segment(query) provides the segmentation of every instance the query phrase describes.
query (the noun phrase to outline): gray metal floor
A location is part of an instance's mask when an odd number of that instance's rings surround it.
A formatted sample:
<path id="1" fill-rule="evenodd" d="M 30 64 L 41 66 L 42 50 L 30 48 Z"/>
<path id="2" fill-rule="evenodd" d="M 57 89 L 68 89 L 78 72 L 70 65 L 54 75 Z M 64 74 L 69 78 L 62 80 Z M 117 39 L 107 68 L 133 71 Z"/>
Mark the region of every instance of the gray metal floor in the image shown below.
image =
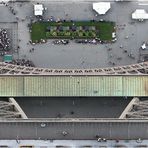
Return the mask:
<path id="1" fill-rule="evenodd" d="M 117 98 L 116 99 L 110 98 L 87 98 L 83 97 L 79 98 L 61 98 L 63 97 L 56 98 L 58 97 L 52 98 L 33 98 L 27 97 L 29 98 L 17 98 L 16 100 L 29 118 L 115 118 L 119 117 L 122 112 L 130 100 L 131 99 Z"/>

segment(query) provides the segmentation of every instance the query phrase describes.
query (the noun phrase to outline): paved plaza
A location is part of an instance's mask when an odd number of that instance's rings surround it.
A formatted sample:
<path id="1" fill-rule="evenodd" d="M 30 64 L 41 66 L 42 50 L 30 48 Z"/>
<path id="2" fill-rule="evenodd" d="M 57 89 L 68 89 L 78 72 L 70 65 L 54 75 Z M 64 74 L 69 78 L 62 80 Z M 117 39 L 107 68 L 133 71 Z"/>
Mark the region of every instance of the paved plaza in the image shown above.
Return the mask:
<path id="1" fill-rule="evenodd" d="M 10 3 L 9 5 L 13 7 L 16 12 L 15 16 L 12 14 L 6 6 L 1 5 L 0 13 L 3 13 L 3 17 L 1 18 L 1 22 L 8 22 L 6 23 L 18 22 L 17 27 L 17 34 L 19 50 L 19 54 L 14 54 L 14 58 L 23 58 L 27 59 L 32 60 L 37 67 L 60 68 L 84 68 L 105 67 L 109 67 L 121 65 L 126 65 L 136 63 L 141 61 L 141 55 L 145 54 L 146 55 L 148 54 L 148 50 L 143 52 L 144 51 L 139 50 L 143 42 L 147 42 L 148 33 L 148 21 L 141 22 L 133 21 L 130 14 L 138 8 L 143 8 L 148 11 L 147 5 L 141 5 L 142 2 L 118 2 L 111 2 L 111 8 L 107 14 L 103 16 L 95 16 L 96 14 L 92 9 L 92 2 L 79 2 L 75 1 L 69 2 L 53 2 L 45 0 L 46 1 L 41 1 L 47 9 L 44 15 L 44 19 L 47 20 L 52 16 L 56 19 L 60 18 L 68 20 L 91 20 L 93 19 L 98 20 L 103 19 L 108 21 L 112 21 L 116 22 L 117 38 L 117 42 L 110 44 L 101 44 L 97 45 L 85 44 L 78 44 L 72 41 L 67 45 L 53 45 L 52 42 L 54 40 L 50 40 L 45 44 L 38 44 L 33 46 L 29 44 L 30 36 L 28 25 L 30 23 L 30 19 L 36 19 L 33 15 L 33 4 L 38 3 L 34 1 L 21 3 Z M 129 57 L 128 54 L 133 54 L 134 58 Z M 36 49 L 32 52 L 29 52 L 32 48 Z M 124 53 L 124 50 L 127 50 L 127 53 Z M 17 38 L 14 35 L 13 38 Z M 111 48 L 111 50 L 107 49 Z M 111 63 L 115 63 L 114 65 Z M 16 48 L 17 46 L 13 47 Z"/>
<path id="2" fill-rule="evenodd" d="M 146 148 L 147 146 L 148 141 L 146 140 L 141 141 L 140 143 L 135 140 L 121 140 L 118 142 L 117 142 L 114 140 L 109 140 L 106 142 L 97 142 L 97 140 L 63 140 L 17 140 L 19 141 L 13 140 L 0 140 L 0 144 L 3 145 L 8 145 L 9 147 L 10 148 L 19 148 L 21 146 L 33 146 L 35 148 L 112 148 L 116 147 L 123 148 L 136 148 L 134 147 Z"/>

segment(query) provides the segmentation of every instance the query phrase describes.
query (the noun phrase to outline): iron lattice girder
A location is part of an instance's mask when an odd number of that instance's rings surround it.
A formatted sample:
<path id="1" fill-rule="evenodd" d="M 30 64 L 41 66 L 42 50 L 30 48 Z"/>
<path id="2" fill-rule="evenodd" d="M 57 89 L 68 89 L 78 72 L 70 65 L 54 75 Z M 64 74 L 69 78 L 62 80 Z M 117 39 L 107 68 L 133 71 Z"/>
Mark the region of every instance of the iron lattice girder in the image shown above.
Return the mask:
<path id="1" fill-rule="evenodd" d="M 5 110 L 0 110 L 0 118 L 8 118 L 13 117 L 17 118 L 21 116 L 20 115 L 18 112 Z"/>
<path id="2" fill-rule="evenodd" d="M 20 118 L 21 114 L 15 110 L 14 104 L 10 102 L 4 101 L 0 101 L 0 118 Z"/>
<path id="3" fill-rule="evenodd" d="M 142 118 L 147 119 L 148 117 L 146 116 L 139 115 L 137 114 L 138 115 L 132 114 L 130 115 L 129 113 L 126 118 L 140 118 L 144 119 Z"/>
<path id="4" fill-rule="evenodd" d="M 148 109 L 148 104 L 142 103 L 138 103 L 140 104 L 135 104 L 133 105 L 133 109 L 136 110 Z"/>
<path id="5" fill-rule="evenodd" d="M 133 108 L 126 114 L 126 118 L 148 118 L 148 101 L 139 101 L 133 104 Z"/>
<path id="6" fill-rule="evenodd" d="M 14 106 L 12 103 L 3 101 L 0 101 L 0 109 L 5 109 L 6 111 L 6 107 L 8 109 L 12 108 L 13 110 Z"/>
<path id="7" fill-rule="evenodd" d="M 0 65 L 0 74 L 3 75 L 39 75 L 114 75 L 129 74 L 133 75 L 133 74 L 137 75 L 144 74 L 148 74 L 148 62 L 145 62 L 131 65 L 123 66 L 104 68 L 85 69 L 52 69 L 42 68 L 28 67 L 15 65 L 1 62 Z"/>
<path id="8" fill-rule="evenodd" d="M 139 110 L 137 111 L 133 111 L 129 113 L 127 114 L 129 115 L 134 114 L 137 115 L 135 114 L 142 115 L 148 115 L 148 110 Z"/>

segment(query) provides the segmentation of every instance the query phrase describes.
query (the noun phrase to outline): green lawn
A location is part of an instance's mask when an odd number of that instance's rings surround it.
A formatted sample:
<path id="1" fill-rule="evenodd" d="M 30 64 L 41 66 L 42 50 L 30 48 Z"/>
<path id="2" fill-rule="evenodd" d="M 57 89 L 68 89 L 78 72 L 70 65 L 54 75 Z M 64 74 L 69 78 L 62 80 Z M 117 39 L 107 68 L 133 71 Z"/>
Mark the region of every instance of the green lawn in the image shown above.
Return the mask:
<path id="1" fill-rule="evenodd" d="M 112 22 L 96 22 L 89 21 L 91 22 L 84 22 L 81 21 L 77 22 L 59 22 L 61 23 L 53 22 L 37 22 L 32 24 L 31 27 L 31 39 L 33 42 L 38 41 L 39 41 L 42 39 L 60 38 L 67 38 L 71 39 L 72 38 L 82 39 L 97 38 L 95 37 L 99 38 L 104 41 L 108 41 L 112 40 L 112 33 L 114 30 L 114 25 L 116 25 Z M 69 28 L 72 26 L 76 26 L 76 30 L 72 31 L 73 30 Z M 60 31 L 56 28 L 60 26 L 64 29 L 61 31 Z M 83 29 L 84 26 L 90 29 L 87 30 Z M 46 29 L 49 27 L 50 27 L 50 31 Z"/>

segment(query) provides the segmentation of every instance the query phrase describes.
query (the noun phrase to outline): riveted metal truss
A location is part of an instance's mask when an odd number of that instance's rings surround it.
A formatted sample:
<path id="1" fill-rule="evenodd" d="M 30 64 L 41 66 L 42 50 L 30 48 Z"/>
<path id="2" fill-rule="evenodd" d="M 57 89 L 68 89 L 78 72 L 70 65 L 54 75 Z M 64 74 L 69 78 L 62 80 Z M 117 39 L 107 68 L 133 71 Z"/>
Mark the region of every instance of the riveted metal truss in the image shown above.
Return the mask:
<path id="1" fill-rule="evenodd" d="M 130 110 L 129 109 L 125 116 L 125 118 L 145 118 L 143 119 L 148 118 L 148 100 L 145 100 L 141 101 L 139 99 L 135 101 L 134 101 Z"/>
<path id="2" fill-rule="evenodd" d="M 123 66 L 114 67 L 108 68 L 103 68 L 85 69 L 52 69 L 44 68 L 28 67 L 16 65 L 5 63 L 1 62 L 0 65 L 0 75 L 127 75 L 141 75 L 148 74 L 148 62 L 145 62 L 131 65 Z"/>
<path id="3" fill-rule="evenodd" d="M 0 101 L 0 118 L 20 118 L 20 113 L 15 111 L 14 108 L 14 104 L 9 102 L 4 101 Z"/>
<path id="4" fill-rule="evenodd" d="M 20 107 L 13 98 L 10 98 L 9 101 L 0 101 L 0 118 L 27 118 L 27 117 L 24 113 L 20 108 Z"/>

